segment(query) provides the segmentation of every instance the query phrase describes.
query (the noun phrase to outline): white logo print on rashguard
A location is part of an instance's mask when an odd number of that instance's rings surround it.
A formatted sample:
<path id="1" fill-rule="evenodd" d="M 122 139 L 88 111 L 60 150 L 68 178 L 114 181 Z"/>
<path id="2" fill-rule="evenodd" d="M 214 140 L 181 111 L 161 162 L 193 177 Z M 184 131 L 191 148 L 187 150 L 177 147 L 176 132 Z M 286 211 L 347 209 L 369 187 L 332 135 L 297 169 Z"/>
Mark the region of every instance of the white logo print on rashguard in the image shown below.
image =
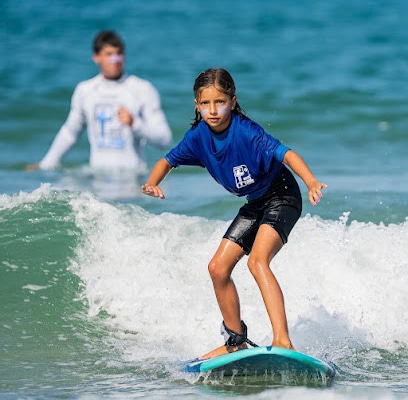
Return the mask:
<path id="1" fill-rule="evenodd" d="M 99 125 L 99 136 L 97 140 L 97 144 L 100 148 L 123 149 L 125 146 L 125 141 L 122 135 L 121 129 L 121 125 L 117 117 L 117 108 L 109 104 L 100 104 L 95 106 L 95 118 Z"/>
<path id="2" fill-rule="evenodd" d="M 253 178 L 252 178 L 248 168 L 246 165 L 241 165 L 239 166 L 233 167 L 233 170 L 236 186 L 239 189 L 254 183 L 255 182 Z"/>

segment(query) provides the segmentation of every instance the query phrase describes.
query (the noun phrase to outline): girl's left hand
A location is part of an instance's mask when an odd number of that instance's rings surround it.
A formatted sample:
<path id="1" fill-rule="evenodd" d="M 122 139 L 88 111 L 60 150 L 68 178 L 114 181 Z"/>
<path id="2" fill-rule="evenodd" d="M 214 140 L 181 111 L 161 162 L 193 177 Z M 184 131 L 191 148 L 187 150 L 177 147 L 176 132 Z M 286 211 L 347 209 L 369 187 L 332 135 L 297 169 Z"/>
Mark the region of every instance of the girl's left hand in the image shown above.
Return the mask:
<path id="1" fill-rule="evenodd" d="M 317 205 L 320 201 L 321 197 L 323 196 L 321 190 L 322 189 L 327 187 L 328 185 L 324 183 L 321 183 L 317 181 L 312 182 L 314 183 L 308 185 L 308 197 L 310 202 L 313 206 Z"/>

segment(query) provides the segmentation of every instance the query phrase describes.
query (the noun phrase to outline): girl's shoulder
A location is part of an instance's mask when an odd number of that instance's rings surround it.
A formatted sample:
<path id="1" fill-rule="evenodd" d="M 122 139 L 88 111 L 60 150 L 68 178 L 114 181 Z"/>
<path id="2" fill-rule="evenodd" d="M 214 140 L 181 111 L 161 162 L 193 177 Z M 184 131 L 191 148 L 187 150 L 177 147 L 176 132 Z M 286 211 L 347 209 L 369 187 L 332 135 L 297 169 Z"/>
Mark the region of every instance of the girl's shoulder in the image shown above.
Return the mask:
<path id="1" fill-rule="evenodd" d="M 263 128 L 257 123 L 251 119 L 249 118 L 244 118 L 238 115 L 234 115 L 233 122 L 234 129 L 239 131 L 243 134 L 247 135 L 252 136 L 255 134 L 264 134 L 265 132 Z"/>
<path id="2" fill-rule="evenodd" d="M 186 131 L 185 136 L 187 135 L 191 137 L 199 137 L 204 134 L 206 134 L 210 132 L 208 126 L 204 121 L 205 120 L 201 120 L 197 125 L 193 126 Z"/>
<path id="3" fill-rule="evenodd" d="M 207 126 L 204 121 L 200 121 L 196 126 L 190 128 L 185 132 L 183 137 L 181 140 L 182 143 L 187 144 L 196 144 L 202 142 L 207 135 L 209 131 L 209 130 Z"/>

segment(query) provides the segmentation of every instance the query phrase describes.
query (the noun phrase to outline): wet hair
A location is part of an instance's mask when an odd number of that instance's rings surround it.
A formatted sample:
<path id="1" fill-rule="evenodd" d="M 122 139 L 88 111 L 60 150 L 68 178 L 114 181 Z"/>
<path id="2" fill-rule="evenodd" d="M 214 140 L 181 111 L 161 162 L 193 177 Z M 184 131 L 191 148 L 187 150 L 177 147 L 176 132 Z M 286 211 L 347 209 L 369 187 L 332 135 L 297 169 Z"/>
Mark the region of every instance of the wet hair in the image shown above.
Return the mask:
<path id="1" fill-rule="evenodd" d="M 124 43 L 120 37 L 115 31 L 109 30 L 103 30 L 98 33 L 95 37 L 93 41 L 93 50 L 94 54 L 98 54 L 106 44 L 119 49 L 120 53 L 124 53 L 125 47 Z"/>
<path id="2" fill-rule="evenodd" d="M 224 69 L 220 68 L 210 68 L 202 72 L 196 77 L 193 89 L 195 99 L 199 99 L 202 90 L 210 86 L 214 86 L 218 90 L 228 96 L 232 99 L 235 95 L 236 90 L 234 81 L 232 77 L 229 72 Z M 235 107 L 233 111 L 245 119 L 249 119 L 245 113 L 238 103 L 237 101 Z M 195 116 L 194 120 L 191 125 L 193 127 L 197 126 L 202 119 L 201 115 L 195 106 Z"/>

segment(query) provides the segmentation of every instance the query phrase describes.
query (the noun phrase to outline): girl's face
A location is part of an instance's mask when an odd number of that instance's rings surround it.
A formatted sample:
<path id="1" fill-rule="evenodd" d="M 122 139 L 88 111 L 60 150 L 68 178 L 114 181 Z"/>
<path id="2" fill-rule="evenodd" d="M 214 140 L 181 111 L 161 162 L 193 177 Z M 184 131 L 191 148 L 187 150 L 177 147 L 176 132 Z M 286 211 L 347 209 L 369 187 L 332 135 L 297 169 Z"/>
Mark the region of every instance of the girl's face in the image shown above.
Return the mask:
<path id="1" fill-rule="evenodd" d="M 229 126 L 231 119 L 231 111 L 235 108 L 236 102 L 236 97 L 231 98 L 227 95 L 218 90 L 215 86 L 210 86 L 203 89 L 199 95 L 199 98 L 194 100 L 195 104 L 203 119 L 209 126 L 212 131 L 216 133 L 221 133 Z"/>

